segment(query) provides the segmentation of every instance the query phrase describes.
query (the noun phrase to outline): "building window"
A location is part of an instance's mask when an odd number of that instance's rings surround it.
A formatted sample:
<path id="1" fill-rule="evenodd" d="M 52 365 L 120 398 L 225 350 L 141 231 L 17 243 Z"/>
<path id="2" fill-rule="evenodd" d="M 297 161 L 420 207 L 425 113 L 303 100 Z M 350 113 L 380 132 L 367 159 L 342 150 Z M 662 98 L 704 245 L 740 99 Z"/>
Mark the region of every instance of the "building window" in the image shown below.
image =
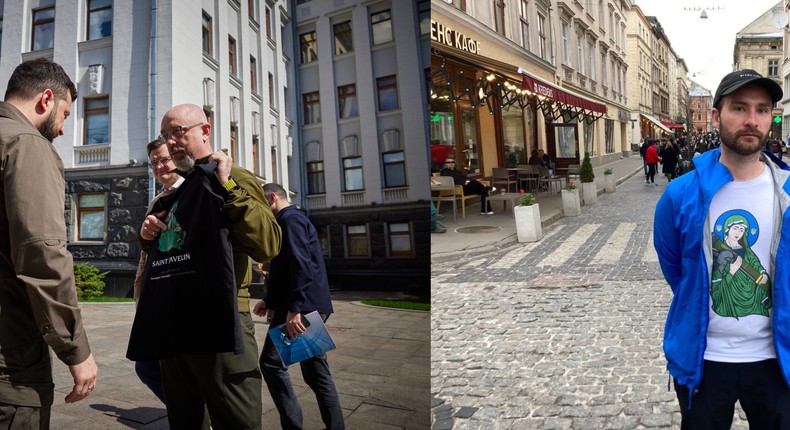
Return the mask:
<path id="1" fill-rule="evenodd" d="M 364 225 L 347 225 L 347 253 L 349 257 L 369 257 L 369 251 L 367 227 L 368 226 Z"/>
<path id="2" fill-rule="evenodd" d="M 505 36 L 505 7 L 504 0 L 493 0 L 494 10 L 494 17 L 495 31 Z"/>
<path id="3" fill-rule="evenodd" d="M 248 12 L 249 18 L 256 22 L 257 24 L 258 20 L 258 1 L 254 0 L 248 0 Z"/>
<path id="4" fill-rule="evenodd" d="M 92 240 L 99 240 L 103 241 L 105 237 L 106 214 L 105 199 L 105 193 L 91 193 L 89 194 L 80 194 L 77 196 L 78 216 L 77 224 L 78 228 L 77 235 L 77 240 L 81 241 Z"/>
<path id="5" fill-rule="evenodd" d="M 338 99 L 340 118 L 348 118 L 358 116 L 357 107 L 356 88 L 354 83 L 338 87 Z"/>
<path id="6" fill-rule="evenodd" d="M 270 39 L 272 39 L 272 30 L 271 13 L 271 9 L 267 6 L 266 5 L 265 12 L 265 22 L 266 36 Z"/>
<path id="7" fill-rule="evenodd" d="M 569 66 L 571 65 L 570 55 L 570 51 L 569 32 L 570 31 L 569 24 L 563 20 L 561 24 L 561 32 L 563 52 L 563 64 Z"/>
<path id="8" fill-rule="evenodd" d="M 232 37 L 229 36 L 228 40 L 229 68 L 229 72 L 231 76 L 237 76 L 236 61 L 236 40 Z"/>
<path id="9" fill-rule="evenodd" d="M 271 174 L 272 181 L 279 182 L 278 180 L 277 157 L 277 151 L 275 147 L 271 147 L 271 158 L 272 176 Z"/>
<path id="10" fill-rule="evenodd" d="M 55 8 L 53 7 L 37 10 L 33 12 L 32 47 L 32 51 L 47 49 L 53 48 L 54 44 Z"/>
<path id="11" fill-rule="evenodd" d="M 250 56 L 250 69 L 251 85 L 250 83 L 251 92 L 256 94 L 258 93 L 257 72 L 257 62 L 254 56 Z"/>
<path id="12" fill-rule="evenodd" d="M 778 77 L 779 75 L 779 60 L 775 59 L 770 59 L 772 60 L 768 60 L 768 76 L 773 77 Z"/>
<path id="13" fill-rule="evenodd" d="M 317 235 L 322 254 L 325 259 L 331 258 L 331 250 L 328 231 L 328 226 L 316 226 Z"/>
<path id="14" fill-rule="evenodd" d="M 260 170 L 259 159 L 259 141 L 258 137 L 252 137 L 252 149 L 253 167 L 253 171 L 257 176 L 261 176 Z"/>
<path id="15" fill-rule="evenodd" d="M 317 49 L 316 32 L 312 31 L 300 35 L 301 59 L 301 64 L 306 64 L 317 60 Z"/>
<path id="16" fill-rule="evenodd" d="M 203 52 L 208 55 L 211 56 L 213 52 L 212 47 L 212 18 L 203 11 L 202 20 L 202 44 Z"/>
<path id="17" fill-rule="evenodd" d="M 538 40 L 539 44 L 538 49 L 538 54 L 541 58 L 546 59 L 547 54 L 546 47 L 546 17 L 541 14 L 538 14 L 538 34 L 539 38 Z"/>
<path id="18" fill-rule="evenodd" d="M 397 80 L 395 75 L 379 78 L 377 80 L 378 101 L 379 111 L 385 111 L 399 108 L 398 107 Z"/>
<path id="19" fill-rule="evenodd" d="M 2 39 L 3 21 L 3 17 L 0 17 L 0 52 L 2 49 Z"/>
<path id="20" fill-rule="evenodd" d="M 88 17 L 87 21 L 88 33 L 87 38 L 90 40 L 98 39 L 111 36 L 112 32 L 112 0 L 89 0 L 88 9 Z"/>
<path id="21" fill-rule="evenodd" d="M 385 187 L 401 187 L 406 186 L 406 181 L 404 157 L 404 151 L 398 151 L 396 152 L 391 152 L 382 154 L 383 160 L 384 171 Z"/>
<path id="22" fill-rule="evenodd" d="M 109 143 L 109 98 L 105 96 L 100 98 L 84 99 L 84 145 L 101 144 Z"/>
<path id="23" fill-rule="evenodd" d="M 520 17 L 521 35 L 522 39 L 522 46 L 527 50 L 529 50 L 529 35 L 528 10 L 527 8 L 528 4 L 528 0 L 520 0 L 520 9 L 519 13 Z"/>
<path id="24" fill-rule="evenodd" d="M 230 129 L 230 155 L 234 162 L 239 163 L 238 136 L 238 127 L 232 125 Z"/>
<path id="25" fill-rule="evenodd" d="M 334 34 L 335 55 L 340 55 L 353 51 L 353 46 L 351 22 L 350 21 L 347 21 L 333 25 Z"/>
<path id="26" fill-rule="evenodd" d="M 585 43 L 584 37 L 581 33 L 577 33 L 577 52 L 578 72 L 583 75 L 585 73 L 584 66 L 585 61 L 583 49 L 584 47 L 584 41 Z"/>
<path id="27" fill-rule="evenodd" d="M 417 8 L 418 10 L 418 19 L 420 26 L 420 34 L 423 35 L 429 34 L 430 30 L 430 24 L 431 8 L 429 0 L 418 0 Z"/>
<path id="28" fill-rule="evenodd" d="M 589 76 L 591 80 L 596 80 L 596 75 L 595 54 L 596 52 L 594 42 L 591 41 L 588 46 L 589 63 Z"/>
<path id="29" fill-rule="evenodd" d="M 343 165 L 345 185 L 345 191 L 356 191 L 364 189 L 363 182 L 362 157 L 356 155 L 356 157 L 343 158 Z"/>
<path id="30" fill-rule="evenodd" d="M 303 94 L 304 118 L 304 124 L 311 124 L 318 123 L 321 121 L 320 114 L 320 103 L 319 92 L 311 92 Z"/>
<path id="31" fill-rule="evenodd" d="M 307 162 L 307 169 L 308 195 L 325 194 L 324 168 L 322 161 Z"/>
<path id="32" fill-rule="evenodd" d="M 372 31 L 373 44 L 376 45 L 389 42 L 393 40 L 392 31 L 391 13 L 389 9 L 384 11 L 371 14 L 371 33 Z"/>
<path id="33" fill-rule="evenodd" d="M 272 73 L 268 73 L 268 86 L 269 102 L 270 108 L 275 108 L 274 93 L 274 82 Z"/>
<path id="34" fill-rule="evenodd" d="M 389 254 L 392 256 L 412 256 L 412 235 L 409 223 L 391 223 L 387 225 L 388 230 Z"/>

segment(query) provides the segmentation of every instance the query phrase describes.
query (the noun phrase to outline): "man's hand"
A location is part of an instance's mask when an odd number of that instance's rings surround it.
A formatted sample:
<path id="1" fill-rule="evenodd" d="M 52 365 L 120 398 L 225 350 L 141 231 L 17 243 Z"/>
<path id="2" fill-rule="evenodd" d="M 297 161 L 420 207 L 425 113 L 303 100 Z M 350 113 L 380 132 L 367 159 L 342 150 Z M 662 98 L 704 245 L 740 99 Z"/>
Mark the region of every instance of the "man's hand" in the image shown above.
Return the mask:
<path id="1" fill-rule="evenodd" d="M 149 215 L 145 218 L 140 231 L 140 235 L 144 240 L 151 241 L 155 239 L 159 235 L 161 231 L 167 229 L 167 226 L 158 218 L 166 216 L 166 211 L 161 212 Z"/>
<path id="2" fill-rule="evenodd" d="M 223 184 L 228 181 L 230 177 L 230 173 L 233 161 L 232 158 L 221 151 L 216 151 L 210 155 L 209 160 L 217 161 L 217 167 L 215 173 L 220 183 Z"/>
<path id="3" fill-rule="evenodd" d="M 256 304 L 253 310 L 253 313 L 257 316 L 261 317 L 265 317 L 267 313 L 267 306 L 265 300 L 262 300 Z"/>
<path id="4" fill-rule="evenodd" d="M 287 315 L 286 322 L 285 324 L 288 336 L 292 339 L 294 339 L 304 332 L 306 328 L 302 323 L 302 317 L 300 313 L 293 312 L 289 311 Z"/>
<path id="5" fill-rule="evenodd" d="M 68 366 L 74 381 L 74 386 L 71 392 L 65 398 L 65 403 L 73 403 L 81 400 L 87 397 L 95 387 L 98 370 L 92 352 L 86 360 L 79 364 Z"/>

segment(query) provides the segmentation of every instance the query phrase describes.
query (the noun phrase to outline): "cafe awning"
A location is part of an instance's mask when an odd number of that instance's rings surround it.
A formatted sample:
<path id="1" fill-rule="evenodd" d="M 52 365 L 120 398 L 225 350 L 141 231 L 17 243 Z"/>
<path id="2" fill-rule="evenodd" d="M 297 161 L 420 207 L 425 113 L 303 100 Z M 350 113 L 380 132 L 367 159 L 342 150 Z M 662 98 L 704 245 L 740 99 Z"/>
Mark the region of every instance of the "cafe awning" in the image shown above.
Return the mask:
<path id="1" fill-rule="evenodd" d="M 585 110 L 602 114 L 604 114 L 608 111 L 606 105 L 591 100 L 575 93 L 567 89 L 562 89 L 531 75 L 522 68 L 518 71 L 522 74 L 523 88 L 537 95 L 546 97 L 555 101 L 561 103 Z"/>
<path id="2" fill-rule="evenodd" d="M 682 130 L 684 129 L 684 126 L 681 124 L 676 123 L 668 121 L 662 121 L 662 124 L 671 129 L 675 129 Z"/>
<path id="3" fill-rule="evenodd" d="M 639 114 L 657 127 L 664 132 L 668 134 L 672 134 L 675 133 L 671 130 L 660 121 L 655 118 L 651 116 L 646 114 L 641 113 Z"/>

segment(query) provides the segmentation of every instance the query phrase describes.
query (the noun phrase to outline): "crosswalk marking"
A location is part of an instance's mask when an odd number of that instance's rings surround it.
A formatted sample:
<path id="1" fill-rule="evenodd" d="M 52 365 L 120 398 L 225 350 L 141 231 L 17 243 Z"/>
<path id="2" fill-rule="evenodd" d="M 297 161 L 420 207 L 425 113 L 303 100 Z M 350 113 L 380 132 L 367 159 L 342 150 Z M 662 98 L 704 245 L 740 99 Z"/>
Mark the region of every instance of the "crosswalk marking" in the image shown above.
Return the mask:
<path id="1" fill-rule="evenodd" d="M 658 258 L 655 249 L 653 241 L 653 235 L 650 233 L 648 242 L 646 244 L 645 251 L 643 255 L 642 262 L 658 262 Z"/>
<path id="2" fill-rule="evenodd" d="M 636 223 L 622 223 L 617 226 L 614 232 L 593 258 L 590 264 L 613 264 L 619 261 L 627 246 L 636 227 Z"/>
<path id="3" fill-rule="evenodd" d="M 538 267 L 553 266 L 560 266 L 566 263 L 569 258 L 575 254 L 590 238 L 602 224 L 584 224 L 554 251 L 537 264 Z"/>
<path id="4" fill-rule="evenodd" d="M 519 261 L 531 251 L 542 244 L 547 243 L 545 241 L 560 231 L 560 228 L 556 227 L 544 233 L 546 233 L 541 241 L 527 243 L 525 244 L 521 244 L 511 251 L 506 254 L 500 259 L 488 267 L 501 269 L 504 268 L 510 268 Z"/>

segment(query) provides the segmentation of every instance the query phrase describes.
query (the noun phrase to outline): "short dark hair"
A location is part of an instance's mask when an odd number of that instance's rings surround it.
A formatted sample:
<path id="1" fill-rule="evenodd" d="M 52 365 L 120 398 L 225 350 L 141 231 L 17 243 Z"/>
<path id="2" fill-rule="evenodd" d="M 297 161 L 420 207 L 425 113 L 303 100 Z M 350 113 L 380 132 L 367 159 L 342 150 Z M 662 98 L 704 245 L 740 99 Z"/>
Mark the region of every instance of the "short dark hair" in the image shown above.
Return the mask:
<path id="1" fill-rule="evenodd" d="M 277 195 L 281 199 L 287 200 L 288 196 L 286 191 L 281 185 L 274 183 L 268 183 L 263 186 L 264 193 L 266 194 L 273 193 Z"/>
<path id="2" fill-rule="evenodd" d="M 147 153 L 149 156 L 152 151 L 165 144 L 165 142 L 158 138 L 148 143 L 146 147 L 147 151 Z"/>
<path id="3" fill-rule="evenodd" d="M 67 92 L 71 95 L 72 102 L 76 101 L 78 93 L 74 84 L 60 65 L 44 58 L 39 58 L 32 60 L 26 61 L 17 66 L 9 79 L 5 96 L 6 101 L 13 99 L 27 100 L 31 99 L 44 90 L 51 89 L 57 99 L 65 100 Z"/>

